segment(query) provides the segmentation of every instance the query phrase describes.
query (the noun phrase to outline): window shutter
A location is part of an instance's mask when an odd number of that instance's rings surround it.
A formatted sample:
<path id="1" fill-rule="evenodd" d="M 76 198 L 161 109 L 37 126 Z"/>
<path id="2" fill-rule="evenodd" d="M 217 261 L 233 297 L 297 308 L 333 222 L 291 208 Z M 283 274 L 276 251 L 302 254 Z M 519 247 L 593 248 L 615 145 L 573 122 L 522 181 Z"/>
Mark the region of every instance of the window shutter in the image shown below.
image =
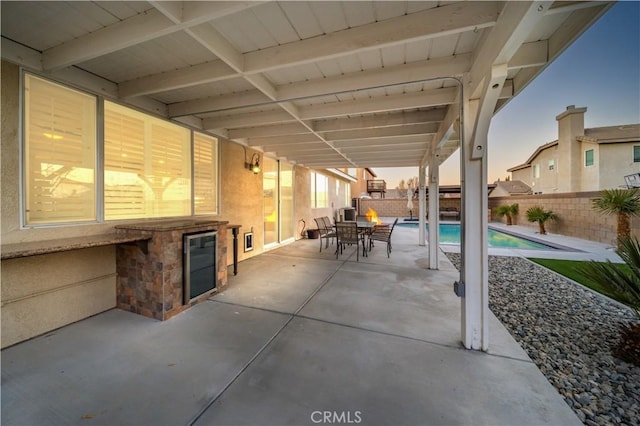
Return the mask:
<path id="1" fill-rule="evenodd" d="M 194 214 L 217 214 L 217 173 L 218 139 L 198 132 L 194 132 L 194 146 L 193 150 L 194 174 Z"/>
<path id="2" fill-rule="evenodd" d="M 191 181 L 190 132 L 186 129 L 105 100 L 105 218 L 109 220 L 151 217 L 186 216 L 191 214 Z"/>
<path id="3" fill-rule="evenodd" d="M 49 82 L 29 74 L 25 74 L 25 157 L 25 175 L 26 209 L 25 220 L 26 224 L 60 223 L 70 222 L 91 221 L 96 220 L 95 197 L 96 135 L 96 97 Z"/>

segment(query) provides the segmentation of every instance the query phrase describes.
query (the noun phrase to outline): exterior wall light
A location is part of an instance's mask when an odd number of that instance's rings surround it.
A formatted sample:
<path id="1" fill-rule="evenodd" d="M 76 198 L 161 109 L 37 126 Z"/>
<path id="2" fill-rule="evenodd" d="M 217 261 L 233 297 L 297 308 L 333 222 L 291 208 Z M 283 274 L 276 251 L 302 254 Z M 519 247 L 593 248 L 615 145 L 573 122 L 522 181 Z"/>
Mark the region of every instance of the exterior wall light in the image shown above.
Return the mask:
<path id="1" fill-rule="evenodd" d="M 250 162 L 247 161 L 247 150 L 245 146 L 243 144 L 243 147 L 245 155 L 245 160 L 244 165 L 247 169 L 252 171 L 254 174 L 258 174 L 261 170 L 260 165 L 260 154 L 258 153 L 253 153 Z"/>
<path id="2" fill-rule="evenodd" d="M 260 168 L 260 158 L 259 154 L 255 153 L 252 156 L 251 162 L 246 164 L 247 168 L 251 170 L 254 174 L 256 174 L 260 173 L 261 169 Z"/>

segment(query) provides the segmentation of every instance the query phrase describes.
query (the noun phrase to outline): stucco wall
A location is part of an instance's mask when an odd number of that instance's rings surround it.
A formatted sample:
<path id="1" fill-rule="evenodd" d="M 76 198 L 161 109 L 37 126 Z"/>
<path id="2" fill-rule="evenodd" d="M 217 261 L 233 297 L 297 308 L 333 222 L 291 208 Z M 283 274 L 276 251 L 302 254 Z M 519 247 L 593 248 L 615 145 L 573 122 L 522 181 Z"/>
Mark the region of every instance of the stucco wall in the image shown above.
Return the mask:
<path id="1" fill-rule="evenodd" d="M 558 186 L 558 162 L 557 146 L 554 146 L 542 151 L 536 158 L 532 165 L 537 164 L 540 166 L 540 178 L 533 178 L 533 167 L 529 169 L 530 175 L 529 179 L 531 183 L 525 182 L 531 186 L 533 192 L 552 193 L 557 192 Z M 553 170 L 549 170 L 549 161 L 554 160 L 554 165 Z"/>
<path id="2" fill-rule="evenodd" d="M 581 163 L 578 164 L 574 172 L 581 176 L 580 187 L 575 189 L 582 192 L 589 191 L 596 191 L 600 189 L 599 182 L 599 175 L 606 170 L 601 168 L 600 157 L 600 150 L 598 145 L 594 143 L 581 143 L 581 154 L 582 158 Z M 594 165 L 587 167 L 585 165 L 585 152 L 592 149 L 593 149 L 594 155 Z"/>
<path id="3" fill-rule="evenodd" d="M 296 166 L 294 169 L 294 193 L 296 225 L 295 231 L 296 239 L 306 237 L 305 231 L 308 229 L 317 229 L 313 220 L 314 216 L 311 209 L 310 178 L 310 170 L 307 168 Z"/>
<path id="4" fill-rule="evenodd" d="M 528 167 L 521 169 L 511 172 L 511 180 L 516 181 L 514 180 L 519 180 L 525 183 L 531 187 L 532 181 L 532 169 L 531 167 Z"/>
<path id="5" fill-rule="evenodd" d="M 115 247 L 106 247 L 87 249 L 2 261 L 2 347 L 6 346 L 114 307 L 116 303 Z M 65 238 L 114 233 L 114 225 L 145 221 L 139 220 L 30 228 L 20 229 L 19 128 L 19 83 L 20 72 L 18 67 L 10 63 L 1 61 L 2 100 L 0 161 L 1 215 L 0 228 L 2 245 L 36 241 L 53 241 Z M 263 173 L 254 174 L 244 167 L 245 158 L 251 158 L 252 150 L 248 147 L 246 157 L 242 146 L 220 138 L 220 214 L 211 218 L 240 225 L 238 254 L 241 261 L 264 252 Z M 310 186 L 310 169 L 296 166 L 294 170 L 295 238 L 302 238 L 303 219 L 306 223 L 306 229 L 315 228 L 314 217 L 323 216 L 335 217 L 335 211 L 346 204 L 343 184 L 336 192 L 337 177 L 329 175 L 329 208 L 311 209 Z M 245 252 L 243 233 L 253 231 L 254 247 L 253 251 Z M 226 262 L 232 264 L 231 247 Z M 230 229 L 226 240 L 232 242 Z"/>
<path id="6" fill-rule="evenodd" d="M 78 320 L 115 307 L 115 247 L 101 247 L 40 256 L 2 261 L 1 270 L 1 291 L 2 348 Z M 113 224 L 97 224 L 28 229 L 20 229 L 19 148 L 19 70 L 17 66 L 3 61 L 1 65 L 2 96 L 1 164 L 1 244 L 48 240 L 105 233 L 113 228 Z"/>
<path id="7" fill-rule="evenodd" d="M 262 173 L 255 174 L 244 167 L 245 159 L 244 149 L 241 145 L 220 139 L 220 146 L 221 159 L 220 166 L 220 188 L 221 206 L 219 219 L 234 224 L 241 225 L 238 238 L 238 255 L 240 261 L 263 252 L 264 235 L 263 218 L 263 177 Z M 253 231 L 254 250 L 248 252 L 244 252 L 244 233 Z M 248 148 L 247 156 L 250 160 L 253 151 Z M 232 242 L 231 231 L 228 231 L 228 241 Z M 230 254 L 227 258 L 228 263 L 233 262 Z"/>
<path id="8" fill-rule="evenodd" d="M 599 165 L 601 172 L 599 177 L 600 183 L 600 189 L 618 188 L 622 185 L 625 185 L 624 176 L 640 172 L 640 163 L 633 163 L 633 145 L 640 145 L 640 142 L 630 143 L 613 143 L 601 144 L 599 147 Z"/>
<path id="9" fill-rule="evenodd" d="M 502 204 L 519 203 L 519 213 L 514 220 L 516 224 L 530 227 L 537 230 L 537 224 L 528 222 L 526 218 L 526 210 L 534 206 L 540 206 L 547 210 L 551 210 L 559 216 L 559 220 L 547 222 L 545 226 L 548 232 L 614 245 L 616 238 L 616 216 L 603 215 L 593 210 L 591 200 L 599 195 L 598 191 L 574 193 L 529 195 L 494 198 L 489 198 L 489 208 L 493 209 Z M 640 239 L 640 218 L 632 218 L 632 234 Z M 493 215 L 492 215 L 492 221 L 505 221 Z"/>
<path id="10" fill-rule="evenodd" d="M 115 246 L 106 246 L 17 259 L 3 260 L 0 277 L 2 282 L 1 303 L 1 317 L 2 325 L 1 344 L 3 348 L 16 343 L 115 307 L 116 295 L 115 276 Z"/>

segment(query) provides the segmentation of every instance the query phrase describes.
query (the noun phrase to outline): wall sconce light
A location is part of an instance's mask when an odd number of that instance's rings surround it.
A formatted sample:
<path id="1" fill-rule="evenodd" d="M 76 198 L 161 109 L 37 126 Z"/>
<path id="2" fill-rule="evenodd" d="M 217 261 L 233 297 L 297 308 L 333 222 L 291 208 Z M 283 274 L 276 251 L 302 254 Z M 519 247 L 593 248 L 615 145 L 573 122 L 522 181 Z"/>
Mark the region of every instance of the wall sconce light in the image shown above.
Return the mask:
<path id="1" fill-rule="evenodd" d="M 247 162 L 247 154 L 246 147 L 243 146 L 245 153 L 245 168 L 249 169 L 250 170 L 255 174 L 256 174 L 260 173 L 261 169 L 260 168 L 260 157 L 259 153 L 253 153 L 250 162 Z"/>

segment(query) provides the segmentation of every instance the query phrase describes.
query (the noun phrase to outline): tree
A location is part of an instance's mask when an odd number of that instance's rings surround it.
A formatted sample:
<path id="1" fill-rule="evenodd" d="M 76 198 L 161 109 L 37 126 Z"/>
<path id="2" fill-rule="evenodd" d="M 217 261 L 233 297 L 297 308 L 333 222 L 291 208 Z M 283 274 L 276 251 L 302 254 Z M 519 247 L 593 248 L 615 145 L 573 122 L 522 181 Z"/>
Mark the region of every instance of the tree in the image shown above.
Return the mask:
<path id="1" fill-rule="evenodd" d="M 526 213 L 529 222 L 537 222 L 539 226 L 539 233 L 542 235 L 546 235 L 545 222 L 549 220 L 556 220 L 559 218 L 556 214 L 549 210 L 548 211 L 539 206 L 535 206 L 528 209 Z"/>
<path id="2" fill-rule="evenodd" d="M 623 237 L 619 239 L 617 253 L 628 267 L 627 271 L 609 261 L 605 263 L 592 261 L 576 270 L 586 277 L 599 284 L 619 300 L 632 308 L 638 320 L 640 317 L 640 244 L 637 239 L 629 237 Z M 640 324 L 636 322 L 635 324 L 624 325 L 621 330 L 620 340 L 614 351 L 614 355 L 640 366 Z"/>
<path id="3" fill-rule="evenodd" d="M 402 179 L 396 188 L 398 192 L 398 196 L 401 198 L 406 198 L 407 194 L 407 185 L 404 179 Z"/>
<path id="4" fill-rule="evenodd" d="M 599 196 L 591 201 L 594 209 L 604 214 L 617 214 L 617 242 L 619 248 L 620 246 L 620 241 L 624 238 L 630 237 L 630 217 L 640 215 L 640 195 L 636 189 L 606 189 L 601 191 Z"/>
<path id="5" fill-rule="evenodd" d="M 506 223 L 508 226 L 513 224 L 513 219 L 512 221 L 513 216 L 517 215 L 519 210 L 519 205 L 516 203 L 509 205 L 501 205 L 496 208 L 495 213 L 500 217 L 506 216 Z"/>

